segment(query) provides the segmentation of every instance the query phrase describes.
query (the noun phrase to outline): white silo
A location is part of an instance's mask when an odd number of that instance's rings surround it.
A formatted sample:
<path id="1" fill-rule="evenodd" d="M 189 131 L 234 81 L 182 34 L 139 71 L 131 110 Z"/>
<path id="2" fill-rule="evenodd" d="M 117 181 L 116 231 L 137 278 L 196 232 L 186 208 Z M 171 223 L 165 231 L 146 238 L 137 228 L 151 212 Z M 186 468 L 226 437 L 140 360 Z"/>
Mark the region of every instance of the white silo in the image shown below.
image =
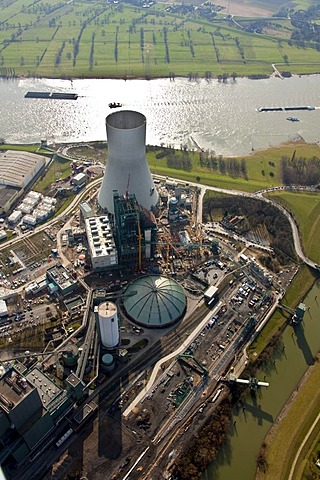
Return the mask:
<path id="1" fill-rule="evenodd" d="M 99 305 L 98 310 L 98 316 L 100 335 L 102 345 L 107 348 L 112 348 L 116 347 L 119 343 L 119 332 L 118 317 L 117 308 L 115 304 L 111 302 L 104 302 Z"/>
<path id="2" fill-rule="evenodd" d="M 108 161 L 102 184 L 98 196 L 98 201 L 101 207 L 114 214 L 113 191 L 116 190 L 120 196 L 128 193 L 135 194 L 138 203 L 148 210 L 157 204 L 158 198 L 158 194 L 152 179 L 151 174 L 146 159 L 146 148 L 145 144 L 146 134 L 146 117 L 139 112 L 124 110 L 111 113 L 106 119 L 106 124 L 108 148 Z"/>

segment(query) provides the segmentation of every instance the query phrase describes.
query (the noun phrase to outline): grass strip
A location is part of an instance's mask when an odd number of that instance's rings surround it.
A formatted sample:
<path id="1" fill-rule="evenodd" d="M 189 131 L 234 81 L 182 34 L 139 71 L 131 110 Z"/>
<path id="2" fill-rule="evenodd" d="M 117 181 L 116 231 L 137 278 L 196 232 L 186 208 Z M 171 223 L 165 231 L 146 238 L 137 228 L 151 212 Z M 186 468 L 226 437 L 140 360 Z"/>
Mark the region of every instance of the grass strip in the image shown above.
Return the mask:
<path id="1" fill-rule="evenodd" d="M 317 360 L 314 365 L 310 367 L 298 385 L 283 409 L 280 413 L 273 427 L 272 427 L 265 440 L 265 455 L 268 467 L 265 472 L 259 470 L 256 476 L 256 480 L 281 480 L 289 478 L 289 474 L 297 451 L 307 434 L 309 429 L 319 413 L 320 395 L 320 364 Z M 300 455 L 295 472 L 293 476 L 293 480 L 301 479 L 301 470 L 304 464 L 304 459 L 318 432 L 317 427 L 314 432 L 310 437 Z"/>

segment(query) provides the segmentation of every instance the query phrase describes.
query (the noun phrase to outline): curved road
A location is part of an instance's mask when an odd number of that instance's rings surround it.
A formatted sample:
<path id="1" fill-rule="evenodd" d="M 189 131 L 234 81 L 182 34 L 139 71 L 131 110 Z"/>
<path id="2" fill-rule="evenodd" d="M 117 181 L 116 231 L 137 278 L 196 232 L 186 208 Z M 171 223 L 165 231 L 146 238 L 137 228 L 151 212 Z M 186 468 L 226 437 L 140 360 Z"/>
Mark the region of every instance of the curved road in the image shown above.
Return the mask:
<path id="1" fill-rule="evenodd" d="M 263 190 L 253 193 L 237 190 L 230 190 L 222 188 L 203 185 L 191 182 L 187 182 L 169 177 L 154 175 L 155 178 L 167 179 L 181 183 L 186 183 L 201 190 L 199 197 L 199 200 L 203 198 L 207 190 L 209 190 L 230 195 L 240 196 L 258 199 L 270 204 L 279 209 L 288 219 L 290 223 L 292 231 L 295 249 L 296 253 L 301 260 L 309 266 L 319 271 L 319 265 L 310 259 L 304 254 L 300 240 L 298 228 L 291 214 L 283 207 L 270 199 L 265 198 L 262 194 L 268 191 L 283 190 L 285 189 L 281 187 Z M 202 221 L 202 205 L 197 212 L 197 218 L 199 222 Z M 300 189 L 297 186 L 296 189 Z M 201 214 L 201 219 L 199 218 Z"/>
<path id="2" fill-rule="evenodd" d="M 298 228 L 291 214 L 283 207 L 270 199 L 264 198 L 263 194 L 271 189 L 257 191 L 259 192 L 252 193 L 239 190 L 233 190 L 203 185 L 197 183 L 184 181 L 159 175 L 152 175 L 155 177 L 163 180 L 167 179 L 181 183 L 186 183 L 200 190 L 199 196 L 197 216 L 197 220 L 200 224 L 202 221 L 202 200 L 207 190 L 215 191 L 229 195 L 241 196 L 251 198 L 255 198 L 271 204 L 280 210 L 288 219 L 290 223 L 292 231 L 295 249 L 296 253 L 301 260 L 309 266 L 319 271 L 319 265 L 310 259 L 304 254 L 300 240 Z M 45 230 L 59 221 L 67 215 L 87 196 L 88 192 L 97 186 L 102 182 L 102 178 L 98 178 L 87 185 L 85 189 L 78 195 L 75 198 L 65 210 L 49 221 L 37 227 L 31 232 L 7 241 L 1 245 L 0 250 L 16 244 L 23 238 L 31 237 L 34 234 Z M 278 190 L 282 187 L 275 189 L 270 190 Z"/>

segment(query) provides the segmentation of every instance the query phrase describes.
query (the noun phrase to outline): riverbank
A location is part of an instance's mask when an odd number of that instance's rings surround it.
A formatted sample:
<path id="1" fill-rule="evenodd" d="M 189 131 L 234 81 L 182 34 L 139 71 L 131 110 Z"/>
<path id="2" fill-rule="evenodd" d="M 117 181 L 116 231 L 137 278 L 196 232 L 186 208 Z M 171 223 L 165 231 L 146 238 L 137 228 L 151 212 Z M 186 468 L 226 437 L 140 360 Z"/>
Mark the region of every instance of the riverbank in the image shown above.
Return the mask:
<path id="1" fill-rule="evenodd" d="M 320 358 L 318 354 L 315 362 L 305 373 L 279 414 L 275 422 L 269 431 L 263 443 L 264 447 L 264 454 L 266 465 L 266 471 L 258 470 L 255 479 L 258 480 L 281 480 L 289 478 L 291 467 L 295 458 L 296 453 L 313 423 L 319 413 L 320 395 L 319 385 L 320 383 Z M 302 478 L 303 469 L 306 463 L 306 454 L 311 447 L 313 442 L 319 433 L 319 429 L 316 428 L 310 435 L 303 450 L 303 455 L 300 455 L 297 461 L 295 472 L 291 478 L 298 479 Z"/>

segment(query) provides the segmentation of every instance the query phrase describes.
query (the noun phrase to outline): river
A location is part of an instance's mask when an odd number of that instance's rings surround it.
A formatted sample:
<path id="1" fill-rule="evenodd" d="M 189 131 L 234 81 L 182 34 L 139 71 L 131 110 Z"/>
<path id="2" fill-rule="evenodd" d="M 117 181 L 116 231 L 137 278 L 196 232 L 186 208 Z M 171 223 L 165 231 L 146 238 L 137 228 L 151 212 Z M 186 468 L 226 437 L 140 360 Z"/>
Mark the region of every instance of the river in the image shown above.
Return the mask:
<path id="1" fill-rule="evenodd" d="M 284 349 L 277 357 L 275 364 L 272 364 L 270 369 L 259 373 L 262 381 L 266 373 L 266 380 L 271 385 L 266 389 L 261 389 L 255 399 L 250 393 L 246 398 L 245 409 L 235 410 L 228 440 L 217 460 L 209 466 L 202 480 L 255 480 L 256 458 L 263 440 L 266 434 L 276 419 L 282 408 L 312 361 L 313 356 L 320 350 L 320 303 L 316 296 L 320 297 L 320 282 L 316 283 L 303 302 L 310 308 L 305 314 L 303 324 L 294 330 L 292 326 L 287 327 L 283 336 Z M 235 427 L 232 425 L 236 421 Z"/>
<path id="2" fill-rule="evenodd" d="M 215 79 L 211 81 L 202 80 L 191 82 L 186 79 L 131 80 L 83 79 L 68 80 L 48 79 L 28 79 L 0 80 L 1 115 L 0 120 L 0 137 L 9 143 L 31 143 L 46 139 L 50 142 L 80 142 L 106 140 L 105 118 L 111 111 L 108 106 L 111 101 L 122 102 L 123 108 L 136 110 L 147 116 L 147 143 L 151 145 L 171 145 L 178 148 L 183 144 L 191 148 L 198 146 L 222 155 L 236 155 L 247 154 L 253 149 L 264 148 L 297 138 L 301 138 L 308 142 L 320 141 L 320 108 L 312 111 L 292 112 L 259 112 L 255 109 L 264 106 L 285 106 L 308 105 L 319 107 L 320 75 L 297 77 L 287 79 L 272 78 L 262 80 L 238 79 L 234 82 L 230 80 L 225 84 Z M 78 100 L 56 100 L 23 98 L 28 91 L 44 91 L 73 92 L 79 95 Z M 289 122 L 287 116 L 299 116 L 300 122 Z"/>

